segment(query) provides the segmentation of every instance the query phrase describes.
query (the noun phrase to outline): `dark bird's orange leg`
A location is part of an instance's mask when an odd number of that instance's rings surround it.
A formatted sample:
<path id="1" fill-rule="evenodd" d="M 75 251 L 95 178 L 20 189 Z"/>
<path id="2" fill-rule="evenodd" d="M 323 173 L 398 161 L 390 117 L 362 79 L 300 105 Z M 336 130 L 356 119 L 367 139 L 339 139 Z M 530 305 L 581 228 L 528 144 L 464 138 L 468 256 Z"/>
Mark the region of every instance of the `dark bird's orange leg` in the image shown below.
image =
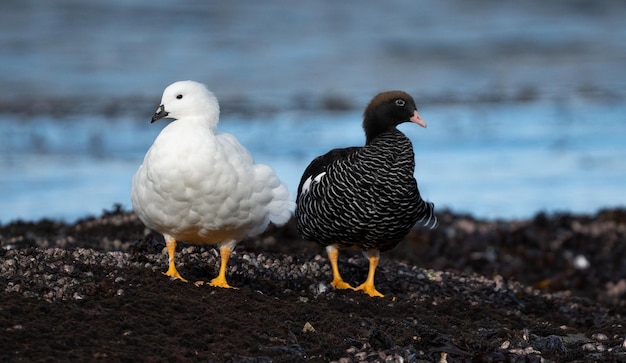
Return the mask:
<path id="1" fill-rule="evenodd" d="M 175 251 L 177 243 L 175 239 L 168 236 L 166 239 L 166 246 L 168 254 L 169 260 L 169 266 L 168 271 L 163 273 L 163 274 L 172 278 L 173 279 L 178 279 L 184 282 L 188 281 L 182 277 L 177 270 L 175 266 Z"/>
<path id="2" fill-rule="evenodd" d="M 374 281 L 375 271 L 377 267 L 379 260 L 379 251 L 374 249 L 366 251 L 369 261 L 369 269 L 367 278 L 365 282 L 357 287 L 355 290 L 360 290 L 372 297 L 383 297 L 385 296 L 375 289 Z"/>
<path id="3" fill-rule="evenodd" d="M 333 279 L 330 285 L 338 289 L 350 289 L 354 290 L 354 288 L 343 280 L 339 272 L 337 261 L 338 259 L 338 248 L 334 245 L 330 245 L 326 247 L 326 248 L 333 274 Z"/>
<path id="4" fill-rule="evenodd" d="M 234 288 L 227 283 L 226 276 L 227 264 L 231 255 L 232 247 L 227 245 L 221 245 L 220 248 L 220 253 L 221 261 L 219 273 L 217 277 L 211 280 L 209 284 L 212 286 L 224 288 Z"/>

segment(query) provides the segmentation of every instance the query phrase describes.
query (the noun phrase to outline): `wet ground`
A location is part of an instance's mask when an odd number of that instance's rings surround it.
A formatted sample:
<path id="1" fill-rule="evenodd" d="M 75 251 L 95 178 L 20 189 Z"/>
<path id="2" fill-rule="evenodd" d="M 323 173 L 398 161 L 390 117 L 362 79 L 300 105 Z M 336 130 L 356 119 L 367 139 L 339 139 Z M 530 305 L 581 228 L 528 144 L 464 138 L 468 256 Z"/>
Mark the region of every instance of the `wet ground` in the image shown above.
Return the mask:
<path id="1" fill-rule="evenodd" d="M 261 237 L 240 243 L 229 264 L 228 281 L 239 289 L 228 290 L 173 281 L 162 275 L 167 259 L 161 237 L 148 233 L 132 214 L 119 209 L 71 224 L 50 221 L 16 222 L 0 227 L 0 297 L 0 361 L 127 361 L 170 362 L 203 361 L 227 362 L 358 361 L 450 362 L 465 361 L 626 361 L 626 330 L 623 325 L 626 308 L 626 210 L 604 210 L 594 215 L 540 214 L 529 220 L 491 221 L 445 212 L 439 214 L 440 227 L 433 231 L 415 230 L 394 250 L 384 254 L 376 276 L 377 288 L 387 296 L 381 299 L 350 291 L 336 291 L 328 285 L 331 274 L 322 246 L 299 240 L 292 225 L 271 229 Z M 214 249 L 181 244 L 176 257 L 180 273 L 192 281 L 208 280 L 217 274 L 218 256 Z M 347 251 L 340 253 L 340 266 L 345 279 L 355 285 L 365 279 L 368 264 L 359 252 Z"/>

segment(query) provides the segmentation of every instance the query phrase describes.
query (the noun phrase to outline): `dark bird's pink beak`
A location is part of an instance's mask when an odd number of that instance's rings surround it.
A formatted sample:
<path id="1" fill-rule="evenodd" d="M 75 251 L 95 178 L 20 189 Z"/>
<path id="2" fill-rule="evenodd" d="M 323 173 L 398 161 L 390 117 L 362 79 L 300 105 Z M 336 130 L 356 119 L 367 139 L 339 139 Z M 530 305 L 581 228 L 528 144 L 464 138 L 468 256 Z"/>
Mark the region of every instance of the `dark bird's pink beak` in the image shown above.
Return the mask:
<path id="1" fill-rule="evenodd" d="M 421 117 L 417 111 L 416 109 L 414 112 L 414 114 L 409 120 L 414 123 L 415 123 L 425 128 L 427 127 L 427 125 L 426 123 Z"/>

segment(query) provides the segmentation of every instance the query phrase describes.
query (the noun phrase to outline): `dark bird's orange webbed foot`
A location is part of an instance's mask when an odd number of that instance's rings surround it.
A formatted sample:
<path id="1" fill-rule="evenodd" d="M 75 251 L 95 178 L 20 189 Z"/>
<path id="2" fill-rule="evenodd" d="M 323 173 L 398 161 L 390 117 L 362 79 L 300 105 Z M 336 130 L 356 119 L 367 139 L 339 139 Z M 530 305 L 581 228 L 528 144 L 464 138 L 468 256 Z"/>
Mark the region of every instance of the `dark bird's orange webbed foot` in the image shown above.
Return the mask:
<path id="1" fill-rule="evenodd" d="M 372 297 L 384 297 L 384 295 L 378 291 L 375 287 L 374 282 L 375 271 L 377 267 L 379 260 L 379 254 L 378 250 L 370 250 L 366 252 L 369 260 L 369 267 L 368 276 L 365 282 L 357 287 L 355 290 L 362 291 Z"/>
<path id="2" fill-rule="evenodd" d="M 338 249 L 333 245 L 331 245 L 326 248 L 333 274 L 333 279 L 330 284 L 334 287 L 338 289 L 347 289 L 356 290 L 352 286 L 344 281 L 339 273 L 337 259 L 338 261 Z"/>

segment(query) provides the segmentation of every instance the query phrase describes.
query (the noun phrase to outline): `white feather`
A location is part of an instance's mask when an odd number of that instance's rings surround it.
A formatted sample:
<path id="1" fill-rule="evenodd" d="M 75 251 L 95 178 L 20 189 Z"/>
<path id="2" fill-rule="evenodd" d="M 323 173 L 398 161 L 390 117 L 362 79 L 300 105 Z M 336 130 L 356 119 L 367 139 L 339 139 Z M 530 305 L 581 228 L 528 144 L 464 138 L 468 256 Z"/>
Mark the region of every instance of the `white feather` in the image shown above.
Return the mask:
<path id="1" fill-rule="evenodd" d="M 305 181 L 301 189 L 300 196 L 306 193 L 310 190 L 312 182 L 318 183 L 320 182 L 324 175 L 326 175 L 326 172 L 322 172 L 316 176 L 309 176 Z"/>

